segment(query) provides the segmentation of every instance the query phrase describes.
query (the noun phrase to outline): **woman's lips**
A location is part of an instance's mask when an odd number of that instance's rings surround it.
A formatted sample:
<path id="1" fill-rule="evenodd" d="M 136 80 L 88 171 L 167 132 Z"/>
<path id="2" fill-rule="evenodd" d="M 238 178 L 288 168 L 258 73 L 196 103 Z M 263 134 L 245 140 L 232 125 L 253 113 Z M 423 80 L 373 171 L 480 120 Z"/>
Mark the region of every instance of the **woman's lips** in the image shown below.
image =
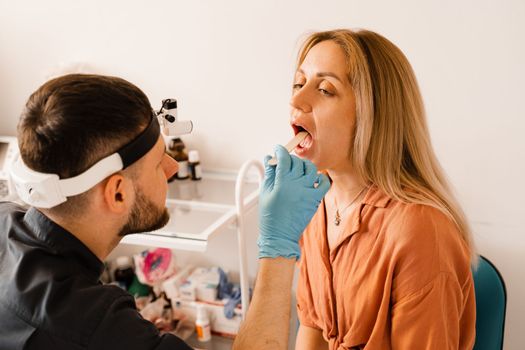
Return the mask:
<path id="1" fill-rule="evenodd" d="M 304 127 L 304 126 L 300 124 L 292 123 L 291 126 L 295 135 L 302 131 L 310 132 Z"/>

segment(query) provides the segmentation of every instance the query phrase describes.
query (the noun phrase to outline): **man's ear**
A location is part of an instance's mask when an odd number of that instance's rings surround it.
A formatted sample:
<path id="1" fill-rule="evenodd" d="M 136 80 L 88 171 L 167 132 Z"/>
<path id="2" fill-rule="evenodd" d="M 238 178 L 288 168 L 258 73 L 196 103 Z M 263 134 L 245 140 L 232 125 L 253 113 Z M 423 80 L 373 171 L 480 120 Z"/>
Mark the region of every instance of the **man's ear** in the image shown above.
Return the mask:
<path id="1" fill-rule="evenodd" d="M 117 173 L 112 175 L 106 180 L 103 188 L 104 200 L 110 211 L 116 213 L 121 213 L 126 211 L 131 205 L 132 198 L 131 187 L 128 179 L 121 175 Z"/>

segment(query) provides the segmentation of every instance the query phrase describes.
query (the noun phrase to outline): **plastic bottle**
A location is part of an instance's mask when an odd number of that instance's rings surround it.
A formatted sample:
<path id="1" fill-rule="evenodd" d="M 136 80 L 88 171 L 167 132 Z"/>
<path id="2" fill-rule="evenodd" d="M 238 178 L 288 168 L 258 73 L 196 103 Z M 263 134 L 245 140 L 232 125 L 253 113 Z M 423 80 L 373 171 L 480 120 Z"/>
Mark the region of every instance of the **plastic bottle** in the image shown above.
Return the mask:
<path id="1" fill-rule="evenodd" d="M 197 150 L 191 150 L 189 153 L 189 171 L 191 175 L 191 179 L 194 180 L 201 180 L 202 178 L 202 170 L 201 168 L 199 154 Z"/>
<path id="2" fill-rule="evenodd" d="M 204 306 L 205 305 L 197 304 L 197 316 L 195 324 L 196 325 L 197 339 L 201 342 L 208 342 L 211 338 L 211 329 L 208 314 Z"/>
<path id="3" fill-rule="evenodd" d="M 179 163 L 179 168 L 177 173 L 171 178 L 167 181 L 171 181 L 174 179 L 181 180 L 188 179 L 190 176 L 188 166 L 188 156 L 185 150 L 185 146 L 183 142 L 180 138 L 173 138 L 169 144 L 168 150 L 168 154 L 173 158 Z"/>
<path id="4" fill-rule="evenodd" d="M 135 276 L 132 266 L 131 259 L 129 256 L 121 256 L 116 259 L 116 263 L 117 267 L 114 272 L 114 276 L 115 280 L 123 289 L 128 290 L 132 283 Z"/>

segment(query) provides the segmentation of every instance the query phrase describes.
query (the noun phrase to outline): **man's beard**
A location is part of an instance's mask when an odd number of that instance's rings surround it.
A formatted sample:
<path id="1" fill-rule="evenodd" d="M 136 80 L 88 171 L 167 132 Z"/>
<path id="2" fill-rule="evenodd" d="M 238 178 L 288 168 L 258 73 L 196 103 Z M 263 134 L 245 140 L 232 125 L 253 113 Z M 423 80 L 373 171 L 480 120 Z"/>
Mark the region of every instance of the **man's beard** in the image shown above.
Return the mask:
<path id="1" fill-rule="evenodd" d="M 170 216 L 166 207 L 158 207 L 141 192 L 138 188 L 136 191 L 136 200 L 131 210 L 128 221 L 122 228 L 118 236 L 124 236 L 129 234 L 154 231 L 163 227 L 168 223 Z"/>

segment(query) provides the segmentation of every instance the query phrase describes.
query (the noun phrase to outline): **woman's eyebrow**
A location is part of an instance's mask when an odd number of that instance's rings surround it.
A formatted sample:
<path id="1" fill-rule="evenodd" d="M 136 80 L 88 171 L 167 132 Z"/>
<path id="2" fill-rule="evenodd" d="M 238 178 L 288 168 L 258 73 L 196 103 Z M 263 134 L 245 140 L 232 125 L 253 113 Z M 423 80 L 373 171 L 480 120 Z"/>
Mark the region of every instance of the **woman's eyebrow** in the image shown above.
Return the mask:
<path id="1" fill-rule="evenodd" d="M 344 84 L 342 79 L 337 75 L 335 73 L 329 72 L 319 72 L 315 75 L 318 77 L 331 77 L 337 80 L 342 84 Z M 298 68 L 297 73 L 305 74 L 303 70 Z"/>
<path id="2" fill-rule="evenodd" d="M 343 82 L 335 73 L 329 72 L 320 72 L 315 75 L 318 77 L 325 77 L 327 76 L 332 77 L 339 81 L 342 85 L 343 83 Z"/>

